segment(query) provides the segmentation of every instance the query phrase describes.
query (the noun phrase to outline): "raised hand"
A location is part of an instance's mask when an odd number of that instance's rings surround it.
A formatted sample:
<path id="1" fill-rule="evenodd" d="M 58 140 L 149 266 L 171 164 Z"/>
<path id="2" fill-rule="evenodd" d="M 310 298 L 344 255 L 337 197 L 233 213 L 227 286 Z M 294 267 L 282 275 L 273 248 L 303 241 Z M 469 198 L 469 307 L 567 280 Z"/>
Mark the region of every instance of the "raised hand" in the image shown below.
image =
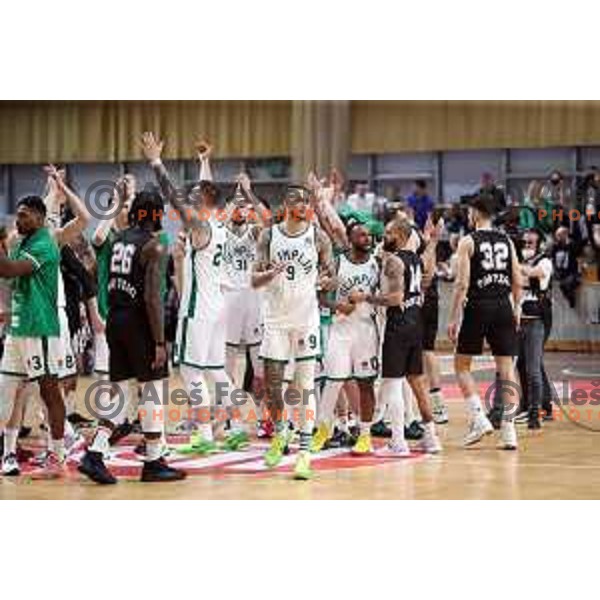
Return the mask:
<path id="1" fill-rule="evenodd" d="M 196 150 L 199 160 L 205 160 L 211 157 L 212 151 L 212 145 L 205 140 L 202 139 L 195 142 L 194 146 Z"/>
<path id="2" fill-rule="evenodd" d="M 251 190 L 251 182 L 249 177 L 247 173 L 243 172 L 242 172 L 238 175 L 237 180 L 237 182 L 244 192 L 249 193 Z"/>
<path id="3" fill-rule="evenodd" d="M 162 150 L 164 146 L 164 142 L 160 140 L 151 132 L 146 132 L 142 134 L 141 141 L 141 147 L 143 155 L 150 163 L 161 159 Z"/>

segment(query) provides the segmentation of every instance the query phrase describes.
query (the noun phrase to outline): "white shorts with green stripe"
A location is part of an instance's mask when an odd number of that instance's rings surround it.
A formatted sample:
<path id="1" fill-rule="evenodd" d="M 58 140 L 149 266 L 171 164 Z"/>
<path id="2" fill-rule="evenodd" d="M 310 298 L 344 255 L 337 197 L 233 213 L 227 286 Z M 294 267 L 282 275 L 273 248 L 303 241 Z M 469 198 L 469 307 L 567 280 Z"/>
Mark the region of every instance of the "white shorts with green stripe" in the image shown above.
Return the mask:
<path id="1" fill-rule="evenodd" d="M 185 317 L 179 320 L 173 356 L 173 361 L 175 366 L 183 365 L 199 369 L 225 369 L 225 352 L 226 328 L 223 319 L 193 319 Z"/>
<path id="2" fill-rule="evenodd" d="M 16 337 L 9 335 L 5 338 L 4 352 L 0 366 L 0 373 L 12 376 L 34 380 L 44 376 L 60 376 L 65 358 L 64 346 L 61 337 Z"/>
<path id="3" fill-rule="evenodd" d="M 324 359 L 325 378 L 332 380 L 363 379 L 371 379 L 377 377 L 379 362 L 379 337 L 377 328 L 373 320 L 352 320 L 335 322 L 330 326 L 327 349 Z"/>

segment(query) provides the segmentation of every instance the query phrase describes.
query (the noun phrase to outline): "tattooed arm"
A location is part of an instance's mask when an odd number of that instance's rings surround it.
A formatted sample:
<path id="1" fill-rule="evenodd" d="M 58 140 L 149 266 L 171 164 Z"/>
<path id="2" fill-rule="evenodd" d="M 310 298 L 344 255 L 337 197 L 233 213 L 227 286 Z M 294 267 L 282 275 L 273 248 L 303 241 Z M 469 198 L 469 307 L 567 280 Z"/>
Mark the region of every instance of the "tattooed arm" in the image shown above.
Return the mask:
<path id="1" fill-rule="evenodd" d="M 184 227 L 192 230 L 192 243 L 196 249 L 201 249 L 207 246 L 210 241 L 212 231 L 208 219 L 200 219 L 194 208 L 187 203 L 185 195 L 178 191 L 172 182 L 161 158 L 164 142 L 156 138 L 153 133 L 147 132 L 142 135 L 142 151 L 154 171 L 159 186 L 164 197 L 178 213 Z"/>
<path id="2" fill-rule="evenodd" d="M 161 272 L 161 261 L 164 248 L 160 243 L 158 238 L 154 237 L 148 242 L 144 246 L 141 253 L 141 259 L 145 269 L 145 277 L 144 298 L 148 319 L 154 342 L 156 347 L 153 368 L 159 368 L 164 365 L 166 358 L 163 317 L 163 308 L 162 299 L 160 294 Z"/>
<path id="3" fill-rule="evenodd" d="M 400 258 L 393 254 L 385 254 L 383 262 L 383 275 L 387 281 L 387 293 L 372 294 L 357 292 L 350 293 L 350 301 L 353 303 L 364 301 L 375 306 L 389 307 L 396 306 L 402 306 L 404 298 L 404 264 Z"/>

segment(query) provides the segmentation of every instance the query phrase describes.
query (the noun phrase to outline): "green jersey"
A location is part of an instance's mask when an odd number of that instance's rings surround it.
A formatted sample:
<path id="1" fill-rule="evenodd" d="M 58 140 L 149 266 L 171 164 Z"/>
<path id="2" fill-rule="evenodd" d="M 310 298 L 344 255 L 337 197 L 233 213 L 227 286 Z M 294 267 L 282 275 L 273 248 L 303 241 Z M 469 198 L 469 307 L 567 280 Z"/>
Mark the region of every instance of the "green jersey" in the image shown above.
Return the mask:
<path id="1" fill-rule="evenodd" d="M 60 254 L 58 247 L 48 228 L 42 227 L 29 236 L 21 240 L 11 252 L 10 258 L 14 260 L 27 260 L 33 263 L 33 271 L 30 275 L 17 277 L 13 283 L 11 318 L 9 333 L 16 337 L 58 337 L 60 333 L 57 304 L 58 298 L 58 285 Z"/>
<path id="2" fill-rule="evenodd" d="M 97 296 L 98 311 L 102 319 L 106 321 L 108 314 L 108 286 L 111 252 L 112 243 L 114 236 L 114 232 L 110 230 L 104 242 L 98 246 L 94 246 L 96 254 L 97 270 L 97 281 L 98 285 Z"/>

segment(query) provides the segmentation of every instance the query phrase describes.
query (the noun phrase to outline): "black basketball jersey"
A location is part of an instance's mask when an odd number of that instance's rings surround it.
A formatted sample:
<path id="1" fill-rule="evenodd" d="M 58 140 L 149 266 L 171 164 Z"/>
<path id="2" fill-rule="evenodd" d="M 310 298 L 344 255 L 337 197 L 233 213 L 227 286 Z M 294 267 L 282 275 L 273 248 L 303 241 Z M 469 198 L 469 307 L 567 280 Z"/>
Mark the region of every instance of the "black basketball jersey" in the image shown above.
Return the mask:
<path id="1" fill-rule="evenodd" d="M 468 234 L 472 237 L 474 244 L 474 251 L 470 261 L 470 279 L 468 293 L 469 302 L 481 300 L 496 300 L 508 299 L 512 289 L 512 248 L 508 235 L 498 230 L 482 229 Z"/>
<path id="2" fill-rule="evenodd" d="M 408 325 L 417 325 L 420 321 L 420 314 L 423 301 L 422 292 L 422 284 L 423 266 L 421 258 L 414 252 L 403 250 L 399 250 L 396 255 L 402 260 L 404 267 L 404 298 L 403 307 L 394 306 L 387 309 L 387 321 L 393 324 Z"/>
<path id="3" fill-rule="evenodd" d="M 144 294 L 145 280 L 145 266 L 141 260 L 141 254 L 143 247 L 152 239 L 153 234 L 138 227 L 132 227 L 117 234 L 112 242 L 109 269 L 109 280 L 108 284 L 109 300 L 109 310 L 145 310 Z"/>
<path id="4" fill-rule="evenodd" d="M 549 282 L 543 287 L 539 278 L 533 277 L 528 277 L 524 286 L 523 295 L 521 302 L 522 308 L 522 314 L 524 317 L 537 318 L 543 318 L 547 307 L 548 286 Z M 527 262 L 529 266 L 535 268 L 542 260 L 546 258 L 545 254 L 539 254 Z"/>

